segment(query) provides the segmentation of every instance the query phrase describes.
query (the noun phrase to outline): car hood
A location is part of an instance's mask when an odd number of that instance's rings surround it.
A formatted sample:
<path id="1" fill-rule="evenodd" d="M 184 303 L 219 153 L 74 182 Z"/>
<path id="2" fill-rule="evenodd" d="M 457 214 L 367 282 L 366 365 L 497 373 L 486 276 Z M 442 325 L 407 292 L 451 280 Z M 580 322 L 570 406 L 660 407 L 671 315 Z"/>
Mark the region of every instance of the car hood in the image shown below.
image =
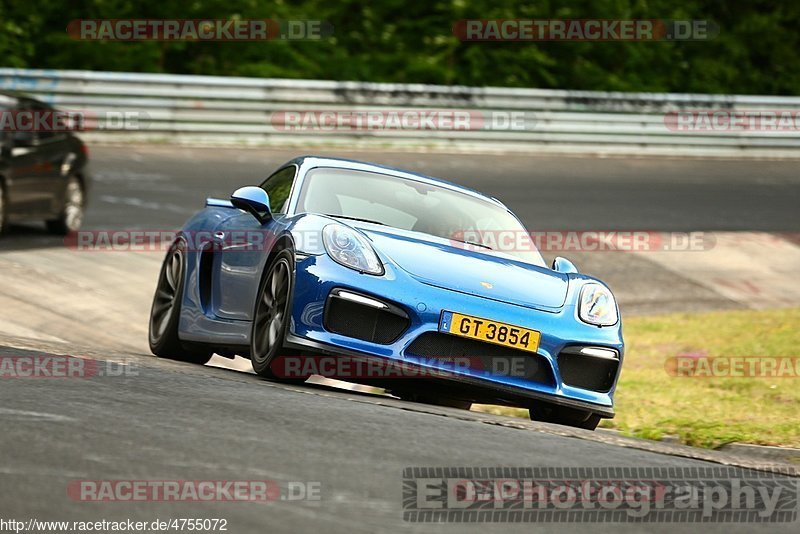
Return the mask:
<path id="1" fill-rule="evenodd" d="M 526 307 L 558 309 L 564 305 L 568 288 L 568 276 L 551 270 L 545 267 L 529 264 L 500 253 L 482 253 L 460 248 L 448 240 L 413 232 L 408 232 L 358 225 L 360 230 L 370 237 L 376 248 L 396 265 L 420 281 L 430 285 L 498 301 L 507 302 Z"/>

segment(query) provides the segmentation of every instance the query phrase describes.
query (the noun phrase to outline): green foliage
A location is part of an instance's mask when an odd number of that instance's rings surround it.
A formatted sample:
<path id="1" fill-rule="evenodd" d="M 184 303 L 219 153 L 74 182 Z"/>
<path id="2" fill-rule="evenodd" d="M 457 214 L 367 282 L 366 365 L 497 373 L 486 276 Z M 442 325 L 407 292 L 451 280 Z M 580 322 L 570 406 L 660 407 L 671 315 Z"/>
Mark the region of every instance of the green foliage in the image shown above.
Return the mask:
<path id="1" fill-rule="evenodd" d="M 800 57 L 795 51 L 799 48 L 800 3 L 787 0 L 750 0 L 728 4 L 719 0 L 686 0 L 679 5 L 671 0 L 577 0 L 569 3 L 550 0 L 521 3 L 514 0 L 383 0 L 372 2 L 357 0 L 312 0 L 263 2 L 256 0 L 195 0 L 187 3 L 164 0 L 73 0 L 69 2 L 34 2 L 3 0 L 0 4 L 0 53 L 5 67 L 77 69 L 346 80 L 624 91 L 657 91 L 795 95 L 800 91 Z M 332 37 L 319 41 L 222 42 L 80 42 L 69 37 L 65 29 L 70 20 L 91 18 L 232 18 L 307 19 L 331 21 L 336 31 Z M 720 36 L 705 42 L 461 42 L 451 31 L 455 21 L 471 18 L 490 19 L 505 18 L 710 19 L 720 26 Z"/>

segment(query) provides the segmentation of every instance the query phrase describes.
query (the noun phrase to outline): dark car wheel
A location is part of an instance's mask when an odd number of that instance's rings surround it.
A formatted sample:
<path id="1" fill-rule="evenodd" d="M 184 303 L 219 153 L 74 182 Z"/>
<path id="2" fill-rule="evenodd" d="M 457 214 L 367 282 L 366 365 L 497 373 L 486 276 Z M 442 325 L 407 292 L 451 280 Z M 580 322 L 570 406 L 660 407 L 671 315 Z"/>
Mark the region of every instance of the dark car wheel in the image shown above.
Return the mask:
<path id="1" fill-rule="evenodd" d="M 6 230 L 7 220 L 7 204 L 6 193 L 2 179 L 0 179 L 0 235 Z"/>
<path id="2" fill-rule="evenodd" d="M 67 180 L 66 189 L 62 211 L 58 218 L 46 221 L 47 229 L 52 233 L 59 235 L 65 235 L 71 232 L 77 231 L 81 226 L 84 218 L 85 202 L 85 194 L 83 186 L 80 179 L 76 176 L 70 175 Z"/>
<path id="3" fill-rule="evenodd" d="M 283 348 L 283 344 L 290 319 L 290 305 L 294 279 L 293 256 L 290 250 L 284 249 L 277 254 L 270 264 L 262 281 L 256 301 L 254 312 L 254 319 L 251 334 L 250 352 L 253 368 L 260 376 L 273 379 L 280 378 L 273 370 L 270 365 Z"/>
<path id="4" fill-rule="evenodd" d="M 595 430 L 601 420 L 600 416 L 591 412 L 560 406 L 544 404 L 539 404 L 529 410 L 531 420 L 564 425 L 591 430 Z"/>
<path id="5" fill-rule="evenodd" d="M 151 310 L 149 326 L 149 345 L 153 354 L 160 357 L 200 364 L 206 364 L 210 359 L 213 353 L 207 350 L 192 348 L 183 345 L 178 337 L 178 327 L 183 291 L 183 282 L 186 261 L 185 244 L 181 241 L 177 241 L 170 249 L 162 265 Z"/>

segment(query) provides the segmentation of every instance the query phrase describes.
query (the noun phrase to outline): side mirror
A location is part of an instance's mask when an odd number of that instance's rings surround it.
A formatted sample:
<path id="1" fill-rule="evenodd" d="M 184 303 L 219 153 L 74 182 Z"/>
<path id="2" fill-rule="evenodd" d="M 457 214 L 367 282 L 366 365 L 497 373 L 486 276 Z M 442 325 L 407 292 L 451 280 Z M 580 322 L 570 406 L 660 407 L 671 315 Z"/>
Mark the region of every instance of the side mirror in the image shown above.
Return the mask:
<path id="1" fill-rule="evenodd" d="M 264 190 L 259 187 L 253 186 L 246 186 L 234 191 L 231 196 L 231 204 L 237 208 L 246 211 L 251 214 L 262 223 L 272 218 L 268 194 Z"/>
<path id="2" fill-rule="evenodd" d="M 566 273 L 578 273 L 577 267 L 569 260 L 565 258 L 561 257 L 556 257 L 553 261 L 552 265 L 552 269 L 557 272 Z"/>

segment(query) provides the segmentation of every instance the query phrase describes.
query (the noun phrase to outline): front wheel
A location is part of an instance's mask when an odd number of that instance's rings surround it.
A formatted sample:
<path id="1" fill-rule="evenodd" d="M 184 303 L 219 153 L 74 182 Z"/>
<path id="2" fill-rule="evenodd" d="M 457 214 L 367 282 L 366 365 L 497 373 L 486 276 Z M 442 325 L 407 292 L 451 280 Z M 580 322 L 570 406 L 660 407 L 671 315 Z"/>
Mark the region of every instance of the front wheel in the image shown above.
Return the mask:
<path id="1" fill-rule="evenodd" d="M 200 364 L 208 363 L 212 355 L 211 351 L 200 349 L 191 349 L 180 342 L 178 335 L 178 327 L 183 291 L 183 283 L 186 259 L 186 247 L 182 240 L 173 244 L 168 252 L 161 269 L 151 310 L 149 326 L 149 344 L 151 352 L 159 357 Z"/>
<path id="2" fill-rule="evenodd" d="M 588 411 L 560 406 L 541 403 L 535 406 L 529 410 L 530 420 L 558 424 L 591 430 L 595 430 L 601 420 L 600 416 Z"/>
<path id="3" fill-rule="evenodd" d="M 7 210 L 6 205 L 7 203 L 3 180 L 0 177 L 0 234 L 4 233 L 6 229 L 7 219 Z"/>
<path id="4" fill-rule="evenodd" d="M 262 377 L 273 379 L 279 378 L 271 368 L 271 364 L 281 351 L 290 320 L 290 307 L 294 273 L 293 264 L 293 255 L 289 249 L 284 249 L 277 254 L 269 266 L 261 284 L 255 306 L 251 337 L 250 350 L 252 365 L 255 372 Z"/>
<path id="5" fill-rule="evenodd" d="M 70 175 L 67 180 L 63 209 L 58 218 L 46 221 L 46 225 L 49 232 L 59 235 L 65 235 L 71 232 L 77 231 L 81 226 L 84 218 L 85 202 L 85 195 L 83 185 L 77 176 Z"/>

